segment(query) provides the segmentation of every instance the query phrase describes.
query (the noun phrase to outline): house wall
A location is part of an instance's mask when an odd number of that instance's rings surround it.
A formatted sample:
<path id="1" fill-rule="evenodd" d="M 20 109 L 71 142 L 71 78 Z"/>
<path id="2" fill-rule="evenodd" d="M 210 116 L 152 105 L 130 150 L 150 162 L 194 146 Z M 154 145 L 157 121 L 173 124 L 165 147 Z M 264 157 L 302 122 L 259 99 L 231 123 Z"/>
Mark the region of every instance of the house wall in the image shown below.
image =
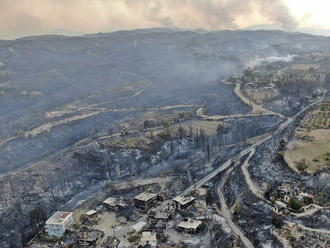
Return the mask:
<path id="1" fill-rule="evenodd" d="M 54 236 L 59 237 L 63 236 L 64 232 L 65 234 L 65 229 L 63 225 L 61 224 L 47 224 L 46 226 L 46 230 L 49 236 Z"/>
<path id="2" fill-rule="evenodd" d="M 63 236 L 66 230 L 74 223 L 73 216 L 72 214 L 65 219 L 63 223 L 59 224 L 46 224 L 46 230 L 49 236 L 54 236 L 59 237 Z"/>

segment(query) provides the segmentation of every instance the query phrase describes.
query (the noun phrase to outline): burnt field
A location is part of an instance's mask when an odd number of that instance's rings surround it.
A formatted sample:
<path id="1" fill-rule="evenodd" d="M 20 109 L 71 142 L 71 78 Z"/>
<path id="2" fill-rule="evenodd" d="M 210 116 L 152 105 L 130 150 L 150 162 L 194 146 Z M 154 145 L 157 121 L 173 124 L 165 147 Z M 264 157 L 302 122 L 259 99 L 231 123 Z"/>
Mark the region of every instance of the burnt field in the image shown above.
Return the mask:
<path id="1" fill-rule="evenodd" d="M 247 114 L 251 109 L 240 101 L 233 91 L 232 86 L 213 83 L 235 74 L 239 74 L 253 60 L 257 57 L 274 56 L 284 56 L 301 53 L 300 48 L 307 42 L 304 35 L 272 31 L 247 31 L 241 32 L 227 31 L 204 33 L 185 31 L 175 31 L 167 29 L 146 30 L 126 31 L 77 37 L 55 36 L 40 36 L 24 38 L 11 41 L 1 41 L 0 46 L 0 132 L 0 150 L 1 172 L 5 172 L 18 168 L 71 145 L 78 140 L 87 137 L 91 131 L 91 122 L 95 123 L 95 129 L 106 129 L 113 123 L 129 113 L 182 104 L 187 105 L 206 106 L 206 114 Z M 308 42 L 308 51 L 327 51 L 326 38 L 307 36 L 313 38 L 315 42 Z M 13 159 L 13 153 L 17 153 L 17 159 Z M 70 137 L 70 132 L 74 133 L 75 138 Z M 32 149 L 30 155 L 28 146 Z"/>
<path id="2" fill-rule="evenodd" d="M 156 29 L 89 35 L 78 37 L 52 36 L 31 37 L 10 41 L 0 41 L 0 150 L 0 211 L 5 218 L 1 218 L 4 244 L 10 239 L 16 239 L 23 243 L 29 239 L 23 235 L 31 231 L 28 215 L 33 208 L 40 205 L 49 214 L 63 206 L 72 199 L 70 210 L 95 191 L 102 190 L 106 182 L 122 182 L 149 177 L 168 175 L 177 179 L 179 185 L 173 194 L 183 190 L 212 171 L 217 166 L 260 138 L 263 134 L 273 132 L 284 120 L 286 116 L 292 116 L 310 101 L 305 96 L 292 99 L 275 100 L 264 105 L 275 112 L 268 111 L 249 102 L 233 84 L 219 83 L 224 79 L 242 73 L 254 60 L 261 57 L 275 56 L 284 57 L 318 52 L 329 52 L 328 38 L 274 31 L 226 31 L 205 33 Z M 237 200 L 242 206 L 243 216 L 254 221 L 236 221 L 237 225 L 258 245 L 269 240 L 276 248 L 278 243 L 271 234 L 269 229 L 270 217 L 260 221 L 262 215 L 270 215 L 270 208 L 249 193 L 240 173 L 236 171 L 225 186 L 225 195 L 232 206 Z M 284 180 L 297 181 L 298 177 L 275 158 L 277 146 L 272 140 L 258 148 L 251 161 L 250 174 L 258 181 L 266 181 L 270 184 L 278 184 Z M 317 177 L 307 176 L 301 178 L 307 188 L 314 188 Z M 318 190 L 328 190 L 325 177 L 318 185 Z M 21 225 L 16 224 L 17 217 L 22 219 Z M 265 228 L 255 237 L 259 227 Z"/>

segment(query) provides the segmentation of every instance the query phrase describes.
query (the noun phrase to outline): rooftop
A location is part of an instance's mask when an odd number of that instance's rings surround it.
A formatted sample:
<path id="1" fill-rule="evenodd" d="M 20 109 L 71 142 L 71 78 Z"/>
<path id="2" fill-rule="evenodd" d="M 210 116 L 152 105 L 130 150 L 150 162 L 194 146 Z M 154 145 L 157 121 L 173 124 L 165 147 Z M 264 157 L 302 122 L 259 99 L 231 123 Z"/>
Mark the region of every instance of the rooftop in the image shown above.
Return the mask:
<path id="1" fill-rule="evenodd" d="M 47 220 L 46 224 L 63 224 L 66 219 L 71 215 L 72 215 L 72 212 L 56 212 Z"/>
<path id="2" fill-rule="evenodd" d="M 186 229 L 197 229 L 202 223 L 202 222 L 198 220 L 188 219 L 188 221 L 183 221 L 179 223 L 178 227 Z"/>
<path id="3" fill-rule="evenodd" d="M 185 205 L 195 200 L 195 198 L 191 196 L 189 197 L 182 196 L 178 196 L 173 199 L 176 203 L 177 202 L 181 205 Z"/>
<path id="4" fill-rule="evenodd" d="M 111 206 L 116 206 L 117 204 L 117 199 L 112 197 L 108 198 L 107 199 L 103 201 L 103 203 Z"/>
<path id="5" fill-rule="evenodd" d="M 120 206 L 121 207 L 126 207 L 127 205 L 123 199 L 122 198 L 118 198 L 111 197 L 107 198 L 107 199 L 103 201 L 103 203 L 112 207 Z"/>
<path id="6" fill-rule="evenodd" d="M 86 212 L 85 211 L 85 215 L 90 216 L 95 215 L 93 214 L 98 213 L 94 210 L 90 210 Z"/>
<path id="7" fill-rule="evenodd" d="M 152 193 L 144 192 L 140 194 L 135 197 L 134 199 L 141 201 L 148 201 L 158 196 L 156 195 L 158 194 Z"/>

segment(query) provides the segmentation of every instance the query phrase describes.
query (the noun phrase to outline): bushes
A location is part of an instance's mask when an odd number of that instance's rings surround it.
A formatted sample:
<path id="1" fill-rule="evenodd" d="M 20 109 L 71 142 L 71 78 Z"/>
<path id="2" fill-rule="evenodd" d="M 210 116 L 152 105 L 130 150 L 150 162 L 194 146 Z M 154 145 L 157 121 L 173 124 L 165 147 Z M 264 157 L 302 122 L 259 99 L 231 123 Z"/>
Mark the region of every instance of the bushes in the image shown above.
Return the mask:
<path id="1" fill-rule="evenodd" d="M 313 203 L 314 202 L 313 198 L 305 196 L 304 198 L 303 196 L 303 201 L 304 205 L 309 205 Z"/>
<path id="2" fill-rule="evenodd" d="M 297 211 L 301 210 L 302 206 L 302 203 L 295 198 L 293 196 L 289 201 L 288 206 L 292 209 Z"/>
<path id="3" fill-rule="evenodd" d="M 239 204 L 235 204 L 233 211 L 233 215 L 237 217 L 241 215 L 241 210 L 242 212 L 241 207 Z"/>

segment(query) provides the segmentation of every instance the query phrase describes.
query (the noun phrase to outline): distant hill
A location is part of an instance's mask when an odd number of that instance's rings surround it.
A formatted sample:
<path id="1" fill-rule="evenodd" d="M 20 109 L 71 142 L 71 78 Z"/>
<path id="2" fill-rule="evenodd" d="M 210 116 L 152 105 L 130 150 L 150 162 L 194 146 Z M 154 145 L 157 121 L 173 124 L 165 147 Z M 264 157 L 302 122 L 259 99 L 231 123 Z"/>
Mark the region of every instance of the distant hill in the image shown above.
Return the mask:
<path id="1" fill-rule="evenodd" d="M 93 121 L 81 123 L 75 120 L 72 130 L 59 130 L 51 134 L 56 138 L 56 142 L 47 137 L 42 137 L 42 141 L 31 141 L 21 137 L 23 133 L 52 121 L 58 121 L 81 113 L 80 106 L 84 107 L 116 99 L 125 99 L 121 90 L 126 87 L 140 87 L 144 84 L 143 93 L 133 100 L 113 101 L 106 108 L 123 108 L 161 106 L 169 103 L 174 104 L 203 103 L 205 84 L 219 80 L 231 75 L 239 73 L 257 58 L 282 57 L 314 52 L 330 53 L 330 38 L 299 33 L 289 33 L 280 31 L 250 30 L 208 32 L 204 30 L 191 31 L 187 30 L 155 28 L 150 29 L 93 34 L 73 37 L 60 35 L 34 36 L 9 41 L 0 40 L 0 127 L 0 142 L 5 141 L 0 148 L 0 167 L 8 167 L 0 171 L 7 171 L 35 160 L 74 142 L 69 132 L 83 130 L 97 124 L 100 128 L 116 119 L 121 118 L 118 113 L 100 118 L 95 114 Z M 65 115 L 51 119 L 45 113 L 64 109 L 67 111 Z M 43 141 L 48 144 L 57 143 L 52 147 L 44 148 Z M 82 138 L 88 133 L 84 130 L 76 136 Z M 218 98 L 223 101 L 220 105 L 226 103 L 226 97 Z M 16 162 L 12 156 L 20 157 Z M 66 110 L 74 107 L 74 111 Z M 33 152 L 27 150 L 33 148 Z"/>

